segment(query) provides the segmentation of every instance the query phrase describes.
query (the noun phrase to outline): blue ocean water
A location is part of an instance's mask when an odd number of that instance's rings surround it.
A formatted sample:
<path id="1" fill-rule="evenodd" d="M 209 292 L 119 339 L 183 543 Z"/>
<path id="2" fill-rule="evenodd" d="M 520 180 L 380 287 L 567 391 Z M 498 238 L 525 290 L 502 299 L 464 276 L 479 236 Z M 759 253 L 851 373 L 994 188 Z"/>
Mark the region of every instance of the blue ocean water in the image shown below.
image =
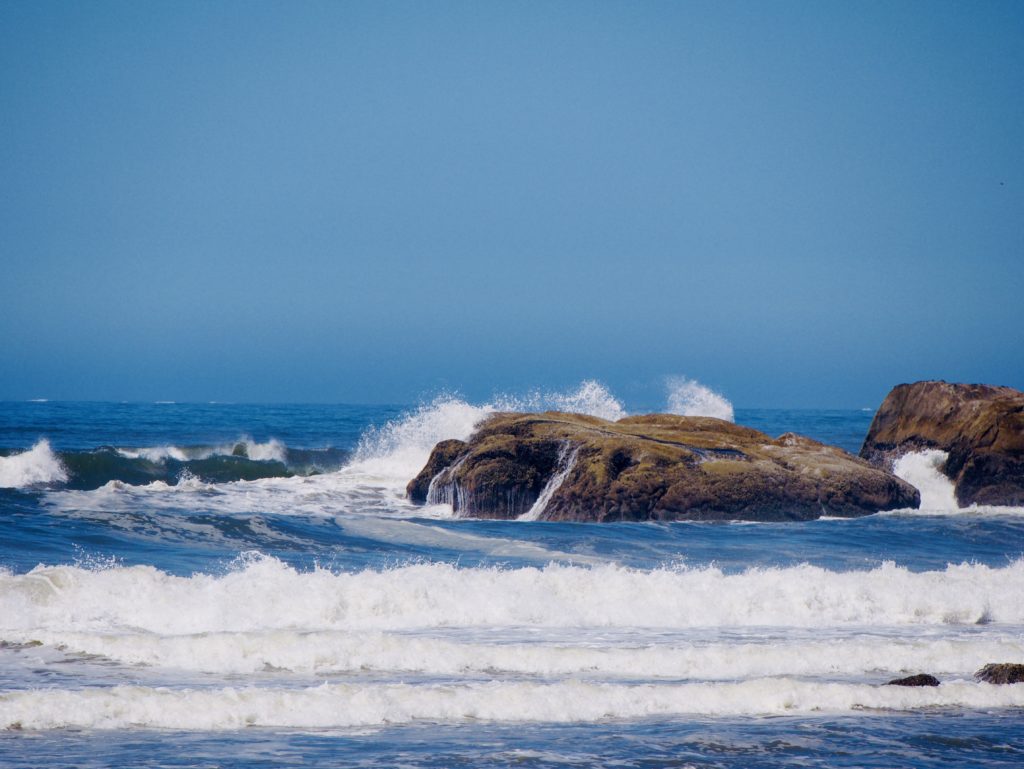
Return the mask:
<path id="1" fill-rule="evenodd" d="M 972 673 L 989 661 L 1024 661 L 1024 509 L 929 509 L 786 524 L 661 523 L 585 524 L 454 519 L 446 506 L 416 507 L 404 500 L 404 488 L 438 439 L 465 436 L 490 410 L 539 407 L 537 397 L 478 405 L 447 396 L 417 407 L 199 404 L 0 403 L 0 765 L 7 766 L 600 766 L 1019 766 L 1024 764 L 1024 686 L 997 687 L 975 681 Z M 736 409 L 735 421 L 776 435 L 793 430 L 856 453 L 873 415 L 864 411 L 773 411 Z M 615 417 L 623 408 L 604 391 L 582 391 L 539 403 Z M 883 686 L 888 679 L 919 672 L 934 673 L 944 684 L 931 690 Z"/>

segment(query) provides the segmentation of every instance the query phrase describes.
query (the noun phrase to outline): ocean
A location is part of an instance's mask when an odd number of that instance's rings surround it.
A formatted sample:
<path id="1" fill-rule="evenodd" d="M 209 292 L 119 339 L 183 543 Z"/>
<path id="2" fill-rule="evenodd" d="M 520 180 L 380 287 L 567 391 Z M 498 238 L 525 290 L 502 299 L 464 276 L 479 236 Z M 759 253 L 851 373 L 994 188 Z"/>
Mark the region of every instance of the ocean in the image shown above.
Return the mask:
<path id="1" fill-rule="evenodd" d="M 923 491 L 923 509 L 800 523 L 562 523 L 454 519 L 447 505 L 415 507 L 403 494 L 438 439 L 467 436 L 490 411 L 559 408 L 615 418 L 630 411 L 599 384 L 585 382 L 578 391 L 471 403 L 449 395 L 415 406 L 0 402 L 0 767 L 246 767 L 297 766 L 452 767 L 1019 767 L 1024 765 L 1024 687 L 977 683 L 972 674 L 988 662 L 1024 662 L 1024 508 L 957 508 L 931 454 L 908 457 L 898 470 Z M 869 410 L 745 410 L 693 388 L 670 397 L 665 409 L 722 416 L 775 435 L 793 430 L 857 453 L 873 415 Z M 882 686 L 889 680 L 923 671 L 942 679 L 934 689 Z"/>

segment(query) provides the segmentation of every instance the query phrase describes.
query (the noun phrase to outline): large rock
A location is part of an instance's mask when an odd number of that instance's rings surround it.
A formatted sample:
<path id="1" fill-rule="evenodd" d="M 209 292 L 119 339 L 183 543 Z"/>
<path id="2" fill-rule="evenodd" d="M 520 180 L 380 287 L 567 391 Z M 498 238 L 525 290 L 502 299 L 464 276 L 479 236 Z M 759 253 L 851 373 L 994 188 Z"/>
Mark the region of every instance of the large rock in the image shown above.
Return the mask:
<path id="1" fill-rule="evenodd" d="M 451 441 L 437 445 L 425 469 L 407 487 L 412 501 L 451 504 L 459 516 L 584 521 L 657 520 L 806 520 L 828 515 L 849 517 L 920 504 L 916 488 L 844 451 L 791 433 L 774 440 L 762 432 L 713 418 L 654 415 L 630 417 L 614 422 L 583 415 L 548 412 L 541 414 L 500 414 L 490 417 L 461 448 Z"/>
<path id="2" fill-rule="evenodd" d="M 986 665 L 975 673 L 975 677 L 984 682 L 1002 685 L 1009 684 L 1024 683 L 1024 664 L 1014 663 L 991 663 Z"/>
<path id="3" fill-rule="evenodd" d="M 876 414 L 860 453 L 863 457 L 880 467 L 891 468 L 896 459 L 906 453 L 928 449 L 938 449 L 949 453 L 943 471 L 953 481 L 958 504 L 1024 505 L 1024 392 L 1005 387 L 971 384 L 953 384 L 940 381 L 926 381 L 896 386 L 887 396 Z"/>

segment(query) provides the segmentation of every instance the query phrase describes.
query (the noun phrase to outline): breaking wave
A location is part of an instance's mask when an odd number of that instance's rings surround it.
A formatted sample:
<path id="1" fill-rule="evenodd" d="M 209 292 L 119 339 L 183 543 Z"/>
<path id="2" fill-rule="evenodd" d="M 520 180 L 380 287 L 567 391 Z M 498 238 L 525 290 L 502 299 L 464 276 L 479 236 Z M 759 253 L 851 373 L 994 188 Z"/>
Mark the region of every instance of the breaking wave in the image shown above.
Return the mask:
<path id="1" fill-rule="evenodd" d="M 883 687 L 860 684 L 812 682 L 788 678 L 770 678 L 739 682 L 629 685 L 572 681 L 555 683 L 495 682 L 421 685 L 403 684 L 324 684 L 303 689 L 253 687 L 206 689 L 175 689 L 126 686 L 99 689 L 19 691 L 0 696 L 0 728 L 42 729 L 65 728 L 122 729 L 131 727 L 200 730 L 238 729 L 253 726 L 322 728 L 406 723 L 416 720 L 451 722 L 469 720 L 558 723 L 678 715 L 777 715 L 870 710 L 902 711 L 941 707 L 1014 708 L 1024 707 L 1024 686 L 996 686 L 959 681 L 932 688 Z"/>
<path id="2" fill-rule="evenodd" d="M 68 477 L 66 468 L 59 458 L 52 450 L 48 441 L 44 439 L 37 442 L 30 450 L 6 456 L 0 456 L 0 488 L 22 488 L 66 482 Z"/>
<path id="3" fill-rule="evenodd" d="M 403 485 L 423 468 L 435 444 L 446 439 L 467 440 L 479 424 L 491 414 L 501 412 L 537 412 L 553 410 L 585 414 L 616 422 L 630 414 L 606 386 L 594 380 L 585 380 L 576 389 L 565 392 L 533 391 L 524 396 L 500 395 L 481 405 L 473 405 L 453 395 L 443 395 L 400 418 L 365 433 L 361 440 L 353 463 L 354 467 L 377 475 L 402 479 Z M 693 380 L 678 380 L 669 393 L 669 412 L 694 416 L 712 416 L 732 421 L 733 406 L 723 397 Z"/>
<path id="4" fill-rule="evenodd" d="M 556 410 L 587 414 L 615 421 L 628 415 L 625 408 L 602 384 L 588 379 L 575 390 L 564 393 L 536 391 L 525 396 L 501 395 L 482 405 L 473 405 L 453 395 L 443 395 L 411 412 L 378 428 L 371 428 L 361 437 L 351 469 L 401 481 L 402 486 L 417 474 L 426 463 L 433 448 L 438 442 L 448 439 L 467 440 L 479 424 L 491 414 L 502 412 L 524 412 Z"/>
<path id="5" fill-rule="evenodd" d="M 262 443 L 241 439 L 235 443 L 218 446 L 162 446 L 142 448 L 117 448 L 106 446 L 90 450 L 54 452 L 44 440 L 30 451 L 9 457 L 0 457 L 0 486 L 59 485 L 62 489 L 95 490 L 111 485 L 152 486 L 157 483 L 164 487 L 180 485 L 184 481 L 196 480 L 216 484 L 333 472 L 345 465 L 351 455 L 348 451 L 337 449 L 288 449 L 277 439 Z"/>
<path id="6" fill-rule="evenodd" d="M 591 415 L 614 421 L 629 415 L 624 405 L 602 383 L 587 379 L 575 388 L 564 392 L 535 390 L 524 395 L 500 395 L 483 404 L 473 404 L 453 395 L 441 395 L 398 418 L 364 431 L 354 452 L 338 449 L 295 449 L 274 438 L 261 443 L 246 435 L 224 444 L 185 446 L 169 444 L 144 447 L 101 447 L 91 450 L 54 453 L 44 440 L 26 453 L 0 458 L 0 485 L 60 484 L 66 489 L 119 491 L 126 486 L 143 488 L 156 493 L 179 485 L 182 479 L 218 484 L 328 474 L 333 476 L 322 490 L 325 494 L 348 495 L 349 486 L 388 488 L 391 497 L 404 496 L 404 485 L 422 469 L 436 443 L 446 439 L 467 439 L 484 419 L 493 413 L 557 410 Z M 732 419 L 732 406 L 726 400 L 693 380 L 679 380 L 669 397 L 670 411 Z M 273 493 L 278 489 L 256 489 Z"/>
<path id="7" fill-rule="evenodd" d="M 143 459 L 156 463 L 172 460 L 182 462 L 207 459 L 217 456 L 227 456 L 240 457 L 256 461 L 272 461 L 283 463 L 288 462 L 288 448 L 280 441 L 273 438 L 263 443 L 258 442 L 247 436 L 242 436 L 234 442 L 212 446 L 181 447 L 169 445 L 141 448 L 120 448 L 115 450 L 122 456 L 131 459 Z"/>
<path id="8" fill-rule="evenodd" d="M 303 573 L 271 557 L 251 556 L 228 574 L 178 577 L 144 565 L 93 570 L 74 566 L 38 567 L 23 575 L 0 575 L 0 640 L 7 633 L 50 630 L 96 632 L 129 628 L 163 635 L 278 630 L 301 627 L 322 630 L 391 630 L 454 627 L 651 627 L 668 628 L 778 626 L 801 627 L 931 625 L 961 625 L 996 622 L 1024 624 L 1024 559 L 1001 568 L 970 564 L 952 565 L 941 571 L 916 572 L 888 563 L 869 571 L 835 572 L 812 566 L 750 570 L 729 575 L 716 568 L 638 570 L 609 564 L 590 567 L 551 565 L 541 568 L 462 568 L 442 563 L 410 565 L 388 570 L 335 573 L 321 568 Z"/>

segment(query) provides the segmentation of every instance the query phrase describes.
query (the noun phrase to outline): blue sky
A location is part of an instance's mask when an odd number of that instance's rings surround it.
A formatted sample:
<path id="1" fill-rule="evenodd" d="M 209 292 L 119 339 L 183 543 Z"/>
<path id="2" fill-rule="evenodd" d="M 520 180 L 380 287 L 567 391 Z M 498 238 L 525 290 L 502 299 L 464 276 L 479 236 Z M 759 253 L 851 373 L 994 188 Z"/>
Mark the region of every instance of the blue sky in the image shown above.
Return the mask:
<path id="1" fill-rule="evenodd" d="M 1024 385 L 1024 3 L 880 2 L 52 3 L 6 1 L 0 13 L 0 398 L 410 402 L 443 388 L 474 397 L 598 378 L 628 401 L 655 402 L 666 375 L 695 376 L 741 406 L 874 407 L 893 384 L 925 378 Z"/>

